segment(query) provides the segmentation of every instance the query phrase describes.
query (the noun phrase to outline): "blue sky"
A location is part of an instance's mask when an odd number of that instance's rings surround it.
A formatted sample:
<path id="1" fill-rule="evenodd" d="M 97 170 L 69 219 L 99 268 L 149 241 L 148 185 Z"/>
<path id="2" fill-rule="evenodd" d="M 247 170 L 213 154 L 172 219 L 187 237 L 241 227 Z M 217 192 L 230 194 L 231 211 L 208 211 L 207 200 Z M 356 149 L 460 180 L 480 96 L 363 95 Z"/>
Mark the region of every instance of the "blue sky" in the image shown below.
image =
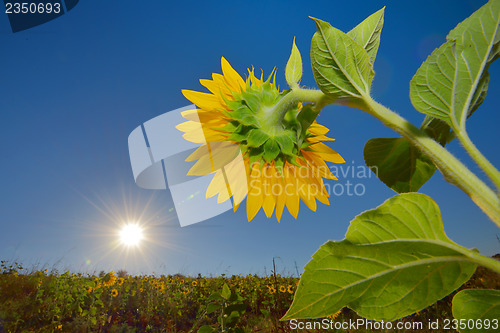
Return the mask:
<path id="1" fill-rule="evenodd" d="M 414 110 L 408 97 L 409 81 L 427 55 L 443 42 L 448 31 L 486 2 L 477 0 L 407 1 L 259 1 L 165 2 L 159 1 L 127 2 L 94 1 L 81 1 L 71 12 L 43 25 L 13 35 L 6 14 L 0 14 L 1 63 L 3 83 L 0 93 L 2 127 L 0 145 L 3 157 L 0 166 L 2 178 L 0 210 L 0 259 L 16 259 L 28 265 L 85 272 L 125 269 L 133 273 L 173 273 L 215 275 L 226 274 L 269 273 L 275 257 L 278 273 L 297 274 L 323 242 L 342 239 L 351 220 L 364 210 L 374 208 L 395 194 L 373 176 L 369 178 L 347 176 L 338 182 L 362 185 L 364 196 L 333 196 L 330 206 L 319 205 L 317 212 L 311 212 L 302 203 L 297 221 L 286 212 L 280 223 L 261 212 L 249 223 L 244 208 L 235 213 L 230 211 L 202 223 L 180 229 L 169 192 L 140 189 L 133 181 L 126 140 L 132 130 L 146 121 L 168 111 L 191 104 L 181 95 L 181 89 L 203 90 L 198 80 L 220 71 L 220 59 L 223 55 L 241 75 L 252 65 L 268 74 L 276 65 L 278 83 L 285 88 L 284 70 L 294 35 L 304 61 L 303 85 L 314 87 L 309 55 L 310 41 L 316 26 L 307 16 L 319 17 L 346 32 L 385 4 L 386 11 L 381 43 L 375 67 L 376 74 L 372 90 L 375 99 L 418 125 L 424 116 Z M 500 252 L 499 230 L 459 189 L 445 182 L 441 174 L 437 173 L 420 191 L 433 197 L 441 207 L 447 235 L 457 243 L 489 255 Z M 363 168 L 362 152 L 365 142 L 371 138 L 397 136 L 377 120 L 358 110 L 328 105 L 317 120 L 330 128 L 336 141 L 330 145 L 346 159 L 346 167 Z M 496 125 L 500 119 L 500 67 L 494 63 L 490 69 L 491 79 L 487 99 L 467 124 L 470 137 L 493 164 L 500 166 Z M 117 230 L 126 220 L 140 220 L 146 227 L 147 240 L 137 249 L 128 251 L 116 246 Z M 476 172 L 481 173 L 454 141 L 448 148 Z"/>

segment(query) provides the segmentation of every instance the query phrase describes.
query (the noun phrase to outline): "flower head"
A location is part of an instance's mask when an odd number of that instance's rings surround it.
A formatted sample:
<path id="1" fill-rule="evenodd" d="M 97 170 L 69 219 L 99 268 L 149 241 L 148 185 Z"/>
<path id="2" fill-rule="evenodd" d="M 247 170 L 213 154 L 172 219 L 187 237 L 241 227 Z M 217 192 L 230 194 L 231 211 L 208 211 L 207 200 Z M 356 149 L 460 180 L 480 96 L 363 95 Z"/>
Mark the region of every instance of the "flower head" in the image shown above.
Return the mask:
<path id="1" fill-rule="evenodd" d="M 247 216 L 250 221 L 262 207 L 268 218 L 276 211 L 276 218 L 280 221 L 285 205 L 293 217 L 297 218 L 301 199 L 311 210 L 316 211 L 316 200 L 329 205 L 328 195 L 322 178 L 337 180 L 324 161 L 343 163 L 343 157 L 322 142 L 334 140 L 324 136 L 330 130 L 314 121 L 318 114 L 310 104 L 303 105 L 300 101 L 286 100 L 287 91 L 279 92 L 275 82 L 275 71 L 266 79 L 256 77 L 253 69 L 249 71 L 245 82 L 223 57 L 221 61 L 223 75 L 213 73 L 212 80 L 201 79 L 200 83 L 208 89 L 210 93 L 187 90 L 182 91 L 185 97 L 198 106 L 197 110 L 184 111 L 182 114 L 188 121 L 178 125 L 178 129 L 184 132 L 183 136 L 186 140 L 202 144 L 199 148 L 188 157 L 187 161 L 197 161 L 187 174 L 201 176 L 216 172 L 206 192 L 207 199 L 218 194 L 218 203 L 223 202 L 232 197 L 235 211 L 246 196 L 247 200 Z"/>

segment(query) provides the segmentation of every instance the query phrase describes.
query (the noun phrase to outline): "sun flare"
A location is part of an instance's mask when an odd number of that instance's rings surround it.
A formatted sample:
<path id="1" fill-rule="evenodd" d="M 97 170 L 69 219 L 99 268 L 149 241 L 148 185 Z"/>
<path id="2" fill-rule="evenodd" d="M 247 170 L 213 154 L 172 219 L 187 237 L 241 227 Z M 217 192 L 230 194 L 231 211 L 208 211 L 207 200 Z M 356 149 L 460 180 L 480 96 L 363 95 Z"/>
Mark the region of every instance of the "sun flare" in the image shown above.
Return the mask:
<path id="1" fill-rule="evenodd" d="M 123 244 L 129 246 L 137 246 L 143 238 L 143 231 L 141 227 L 135 224 L 128 224 L 124 226 L 123 227 L 120 232 L 120 239 Z"/>

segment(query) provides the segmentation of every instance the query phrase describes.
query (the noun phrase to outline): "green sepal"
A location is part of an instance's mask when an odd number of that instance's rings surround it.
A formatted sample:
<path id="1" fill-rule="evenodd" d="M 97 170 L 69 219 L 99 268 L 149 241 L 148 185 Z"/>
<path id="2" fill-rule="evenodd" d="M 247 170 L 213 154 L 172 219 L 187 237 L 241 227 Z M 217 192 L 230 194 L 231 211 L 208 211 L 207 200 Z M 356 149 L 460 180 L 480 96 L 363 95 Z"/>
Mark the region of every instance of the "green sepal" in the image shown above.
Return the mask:
<path id="1" fill-rule="evenodd" d="M 302 165 L 301 165 L 296 161 L 296 157 L 301 158 L 300 156 L 291 156 L 287 158 L 287 161 L 295 166 L 300 167 L 302 167 Z"/>
<path id="2" fill-rule="evenodd" d="M 259 147 L 263 145 L 269 138 L 269 137 L 266 133 L 259 129 L 251 129 L 248 133 L 247 141 L 247 145 L 250 147 Z"/>
<path id="3" fill-rule="evenodd" d="M 222 96 L 222 97 L 224 100 L 229 109 L 234 110 L 235 110 L 242 106 L 241 100 L 234 101 L 232 100 L 228 100 Z M 229 114 L 231 114 L 230 112 Z"/>
<path id="4" fill-rule="evenodd" d="M 243 101 L 254 114 L 258 111 L 261 105 L 261 98 L 255 94 L 250 92 L 243 92 L 241 93 Z"/>
<path id="5" fill-rule="evenodd" d="M 291 155 L 293 151 L 294 144 L 291 138 L 287 135 L 281 135 L 274 138 L 274 139 L 279 145 L 281 149 L 282 153 L 286 154 L 287 155 Z"/>
<path id="6" fill-rule="evenodd" d="M 241 129 L 241 125 L 236 121 L 230 121 L 232 122 L 228 122 L 224 127 L 220 128 L 211 128 L 219 131 L 231 133 L 236 132 L 238 132 L 239 129 Z"/>
<path id="7" fill-rule="evenodd" d="M 236 132 L 234 132 L 230 134 L 230 136 L 225 140 L 228 141 L 233 141 L 240 142 L 246 139 L 247 137 L 246 135 Z"/>
<path id="8" fill-rule="evenodd" d="M 264 154 L 263 156 L 265 160 L 269 163 L 270 163 L 277 157 L 280 152 L 279 146 L 277 142 L 276 141 L 271 139 L 267 141 L 264 145 Z"/>
<path id="9" fill-rule="evenodd" d="M 247 147 L 249 146 L 243 145 L 239 145 L 241 154 L 244 156 L 247 152 L 249 148 Z"/>
<path id="10" fill-rule="evenodd" d="M 242 106 L 232 112 L 231 113 L 232 118 L 238 121 L 242 124 L 247 126 L 260 127 L 258 120 L 248 107 L 244 106 Z"/>
<path id="11" fill-rule="evenodd" d="M 258 162 L 260 161 L 264 153 L 265 152 L 261 149 L 249 148 L 248 151 L 249 165 L 251 166 L 253 163 Z"/>
<path id="12" fill-rule="evenodd" d="M 284 161 L 283 155 L 278 155 L 274 161 L 275 168 L 277 172 L 278 172 L 280 176 L 283 176 L 283 171 L 284 165 L 285 159 Z"/>

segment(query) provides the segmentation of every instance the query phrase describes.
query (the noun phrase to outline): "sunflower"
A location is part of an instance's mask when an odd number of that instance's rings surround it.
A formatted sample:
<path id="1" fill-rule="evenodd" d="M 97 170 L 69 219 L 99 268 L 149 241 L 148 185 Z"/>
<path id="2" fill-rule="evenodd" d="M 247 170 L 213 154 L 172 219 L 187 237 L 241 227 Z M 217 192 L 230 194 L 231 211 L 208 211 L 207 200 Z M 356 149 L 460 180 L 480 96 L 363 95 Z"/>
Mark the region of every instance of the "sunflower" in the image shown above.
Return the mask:
<path id="1" fill-rule="evenodd" d="M 118 294 L 118 293 L 117 289 L 112 289 L 111 293 L 112 297 L 116 297 Z"/>
<path id="2" fill-rule="evenodd" d="M 271 285 L 267 285 L 268 290 L 269 294 L 273 294 L 276 293 L 276 289 L 275 287 Z"/>
<path id="3" fill-rule="evenodd" d="M 311 210 L 316 211 L 317 205 L 316 200 L 328 205 L 330 200 L 322 178 L 337 180 L 324 161 L 339 163 L 345 162 L 339 154 L 322 142 L 332 140 L 324 135 L 330 130 L 316 122 L 317 113 L 312 105 L 295 102 L 291 105 L 284 105 L 283 98 L 289 91 L 279 92 L 275 82 L 275 71 L 266 79 L 256 77 L 253 68 L 248 70 L 248 77 L 245 81 L 231 66 L 226 59 L 222 57 L 221 64 L 223 74 L 212 74 L 212 80 L 201 79 L 200 83 L 211 92 L 207 93 L 188 90 L 182 90 L 183 95 L 200 109 L 183 111 L 181 115 L 189 121 L 176 125 L 186 140 L 202 144 L 185 161 L 196 161 L 187 175 L 203 176 L 211 173 L 215 173 L 206 193 L 207 198 L 218 195 L 217 202 L 221 203 L 232 197 L 234 211 L 238 208 L 243 199 L 247 198 L 247 217 L 250 222 L 262 207 L 268 218 L 276 211 L 276 218 L 280 221 L 285 205 L 293 217 L 297 218 L 301 199 Z M 285 112 L 278 111 L 286 107 Z"/>

